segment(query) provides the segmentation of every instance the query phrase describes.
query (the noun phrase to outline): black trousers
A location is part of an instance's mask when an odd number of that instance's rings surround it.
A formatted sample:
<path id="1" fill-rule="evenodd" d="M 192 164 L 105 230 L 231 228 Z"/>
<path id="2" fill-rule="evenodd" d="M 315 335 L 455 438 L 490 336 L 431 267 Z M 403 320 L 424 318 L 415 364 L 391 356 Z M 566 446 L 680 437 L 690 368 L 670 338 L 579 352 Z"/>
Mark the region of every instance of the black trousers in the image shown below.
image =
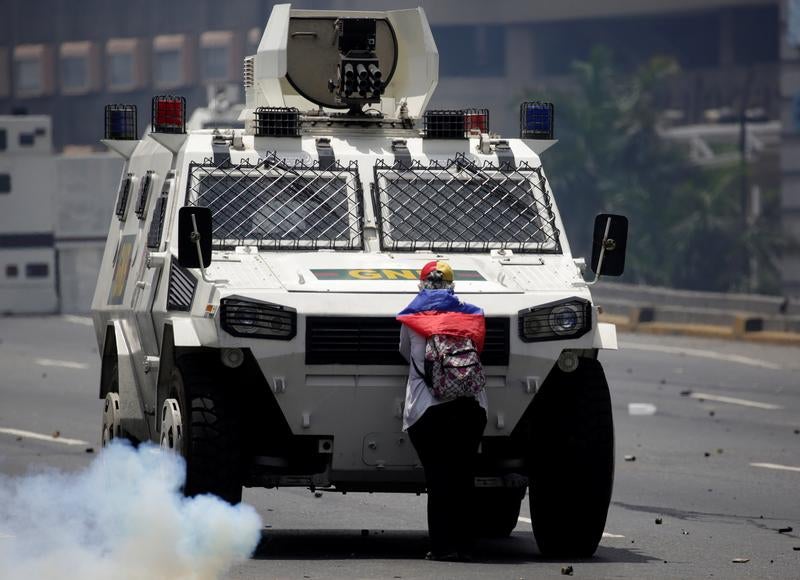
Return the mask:
<path id="1" fill-rule="evenodd" d="M 470 397 L 459 399 L 430 407 L 408 430 L 410 438 L 421 460 L 424 470 L 428 495 L 428 525 L 431 550 L 435 553 L 443 554 L 470 549 L 474 534 L 472 521 L 475 467 L 479 443 L 487 421 L 485 412 L 475 399 Z"/>

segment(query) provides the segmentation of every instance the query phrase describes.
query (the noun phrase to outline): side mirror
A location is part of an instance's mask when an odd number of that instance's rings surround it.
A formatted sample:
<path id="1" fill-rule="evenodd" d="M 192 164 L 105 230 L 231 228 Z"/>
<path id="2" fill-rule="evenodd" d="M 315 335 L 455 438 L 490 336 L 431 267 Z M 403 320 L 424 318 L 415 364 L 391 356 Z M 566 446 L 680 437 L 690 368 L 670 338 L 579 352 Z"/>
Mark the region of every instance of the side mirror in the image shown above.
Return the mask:
<path id="1" fill-rule="evenodd" d="M 628 227 L 628 220 L 626 216 L 611 214 L 600 214 L 595 217 L 591 263 L 591 269 L 598 276 L 619 276 L 624 272 Z"/>
<path id="2" fill-rule="evenodd" d="M 188 268 L 204 268 L 210 265 L 212 250 L 212 216 L 211 209 L 206 207 L 180 207 L 178 221 L 178 262 L 180 266 Z"/>

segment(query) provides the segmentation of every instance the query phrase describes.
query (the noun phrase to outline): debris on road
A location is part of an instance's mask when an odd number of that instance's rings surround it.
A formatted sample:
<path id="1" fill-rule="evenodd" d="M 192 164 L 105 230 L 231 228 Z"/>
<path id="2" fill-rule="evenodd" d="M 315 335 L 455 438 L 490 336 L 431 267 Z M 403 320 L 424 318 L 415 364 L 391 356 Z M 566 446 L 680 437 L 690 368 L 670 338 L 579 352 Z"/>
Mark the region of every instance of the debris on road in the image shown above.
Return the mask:
<path id="1" fill-rule="evenodd" d="M 794 434 L 800 434 L 800 429 L 794 429 Z"/>
<path id="2" fill-rule="evenodd" d="M 16 439 L 16 441 L 22 441 L 23 437 L 21 436 L 17 436 Z"/>
<path id="3" fill-rule="evenodd" d="M 324 495 L 323 494 L 321 491 L 316 491 L 315 490 L 314 495 L 316 498 L 320 498 Z"/>
<path id="4" fill-rule="evenodd" d="M 654 415 L 657 409 L 655 405 L 648 403 L 628 403 L 628 409 L 629 415 L 636 416 L 647 416 Z"/>
<path id="5" fill-rule="evenodd" d="M 709 457 L 712 455 L 708 452 L 704 452 L 704 457 Z"/>
<path id="6" fill-rule="evenodd" d="M 632 455 L 625 455 L 624 458 L 624 460 L 628 462 L 632 462 L 636 461 L 636 456 Z"/>
<path id="7" fill-rule="evenodd" d="M 94 453 L 94 448 L 92 447 L 87 447 L 85 450 L 85 451 L 87 454 L 91 454 Z"/>
<path id="8" fill-rule="evenodd" d="M 716 416 L 715 415 L 715 411 L 714 410 L 710 410 L 709 412 L 709 416 L 712 417 Z"/>
<path id="9" fill-rule="evenodd" d="M 692 394 L 692 390 L 690 389 L 686 389 L 681 391 L 680 390 L 680 395 L 686 397 L 686 396 L 690 396 Z"/>
<path id="10" fill-rule="evenodd" d="M 721 448 L 719 448 L 716 450 L 717 454 L 721 454 L 723 453 L 723 449 Z"/>
<path id="11" fill-rule="evenodd" d="M 747 563 L 751 560 L 748 558 L 735 558 L 731 561 L 734 563 Z"/>
<path id="12" fill-rule="evenodd" d="M 561 574 L 564 575 L 569 575 L 569 576 L 573 575 L 574 570 L 572 566 L 570 565 L 566 565 L 568 566 L 563 566 L 561 569 Z"/>
<path id="13" fill-rule="evenodd" d="M 800 551 L 800 546 L 793 546 L 793 548 L 791 548 L 795 551 Z"/>
<path id="14" fill-rule="evenodd" d="M 656 517 L 655 519 L 655 523 L 656 525 L 660 525 L 663 523 L 663 519 L 660 517 Z"/>
<path id="15" fill-rule="evenodd" d="M 52 436 L 52 438 L 56 439 L 60 437 L 60 431 L 57 430 L 53 432 L 51 436 Z"/>
<path id="16" fill-rule="evenodd" d="M 788 526 L 780 528 L 778 530 L 779 533 L 789 533 L 793 531 L 793 529 L 791 526 Z"/>

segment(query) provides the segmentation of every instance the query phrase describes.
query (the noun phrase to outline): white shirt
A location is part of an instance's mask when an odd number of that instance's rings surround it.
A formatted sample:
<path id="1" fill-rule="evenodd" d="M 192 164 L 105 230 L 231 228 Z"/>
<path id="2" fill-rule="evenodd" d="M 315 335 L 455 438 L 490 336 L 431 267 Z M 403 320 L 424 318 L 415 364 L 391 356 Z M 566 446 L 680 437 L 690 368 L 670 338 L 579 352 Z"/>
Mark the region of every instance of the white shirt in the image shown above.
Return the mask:
<path id="1" fill-rule="evenodd" d="M 406 390 L 403 418 L 403 431 L 407 431 L 423 414 L 429 407 L 443 403 L 433 397 L 422 376 L 417 372 L 417 368 L 424 373 L 426 338 L 403 324 L 401 329 L 399 350 L 403 357 L 410 363 L 409 374 Z M 488 413 L 488 401 L 484 388 L 476 397 L 481 407 Z M 415 364 L 411 364 L 412 359 Z"/>

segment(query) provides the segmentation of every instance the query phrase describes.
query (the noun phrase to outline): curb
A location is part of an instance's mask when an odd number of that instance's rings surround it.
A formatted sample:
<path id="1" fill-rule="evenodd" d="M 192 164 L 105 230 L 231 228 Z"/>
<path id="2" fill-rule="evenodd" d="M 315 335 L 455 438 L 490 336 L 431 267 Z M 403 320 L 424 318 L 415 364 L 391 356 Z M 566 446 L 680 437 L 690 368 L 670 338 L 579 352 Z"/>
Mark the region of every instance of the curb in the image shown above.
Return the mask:
<path id="1" fill-rule="evenodd" d="M 658 335 L 671 335 L 746 341 L 787 346 L 800 346 L 800 334 L 791 332 L 769 331 L 753 329 L 748 316 L 736 316 L 732 326 L 651 321 L 641 322 L 637 320 L 636 312 L 632 312 L 633 316 L 616 315 L 603 313 L 599 315 L 598 321 L 615 324 L 620 331 Z"/>

